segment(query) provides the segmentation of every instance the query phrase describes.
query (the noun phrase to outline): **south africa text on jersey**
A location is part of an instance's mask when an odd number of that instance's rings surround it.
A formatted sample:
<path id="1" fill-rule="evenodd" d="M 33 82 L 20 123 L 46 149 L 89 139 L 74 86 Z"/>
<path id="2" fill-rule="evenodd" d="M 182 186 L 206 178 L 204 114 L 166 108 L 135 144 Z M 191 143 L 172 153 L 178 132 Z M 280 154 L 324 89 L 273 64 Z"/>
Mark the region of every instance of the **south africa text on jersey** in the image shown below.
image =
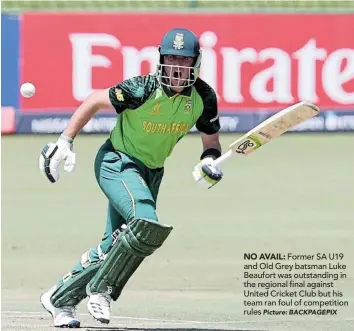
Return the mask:
<path id="1" fill-rule="evenodd" d="M 143 128 L 144 132 L 159 134 L 174 134 L 172 133 L 187 134 L 190 129 L 190 124 L 186 123 L 171 123 L 167 124 L 163 123 L 154 123 L 150 121 L 143 121 Z"/>

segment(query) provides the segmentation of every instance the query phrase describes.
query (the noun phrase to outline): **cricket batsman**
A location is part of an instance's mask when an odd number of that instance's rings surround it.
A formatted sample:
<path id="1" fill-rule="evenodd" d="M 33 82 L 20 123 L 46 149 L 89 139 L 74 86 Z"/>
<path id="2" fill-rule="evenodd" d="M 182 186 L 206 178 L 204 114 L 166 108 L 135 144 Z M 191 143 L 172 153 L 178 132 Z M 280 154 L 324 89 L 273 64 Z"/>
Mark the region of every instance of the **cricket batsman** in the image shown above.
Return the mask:
<path id="1" fill-rule="evenodd" d="M 64 171 L 71 172 L 75 166 L 74 139 L 91 118 L 101 109 L 114 109 L 117 113 L 117 121 L 109 137 L 98 150 L 94 165 L 96 181 L 108 200 L 106 228 L 101 242 L 84 253 L 74 267 L 40 298 L 41 304 L 54 318 L 54 326 L 76 328 L 80 327 L 80 322 L 75 315 L 76 307 L 84 298 L 88 297 L 87 309 L 95 319 L 103 323 L 109 323 L 111 302 L 117 300 L 126 284 L 142 262 L 156 250 L 161 247 L 171 232 L 173 227 L 160 222 L 156 214 L 156 203 L 160 185 L 164 174 L 164 165 L 166 158 L 170 156 L 175 146 L 191 129 L 195 125 L 201 136 L 203 150 L 197 154 L 199 161 L 193 169 L 193 177 L 199 183 L 211 188 L 223 178 L 223 172 L 212 164 L 212 160 L 222 155 L 219 137 L 220 124 L 218 117 L 216 93 L 208 84 L 198 77 L 201 63 L 201 51 L 197 36 L 187 29 L 177 28 L 169 31 L 165 34 L 159 47 L 159 61 L 156 73 L 130 78 L 112 87 L 96 91 L 89 95 L 73 114 L 66 128 L 55 143 L 49 143 L 43 149 L 39 158 L 39 169 L 52 184 L 59 180 L 59 165 L 64 162 Z"/>

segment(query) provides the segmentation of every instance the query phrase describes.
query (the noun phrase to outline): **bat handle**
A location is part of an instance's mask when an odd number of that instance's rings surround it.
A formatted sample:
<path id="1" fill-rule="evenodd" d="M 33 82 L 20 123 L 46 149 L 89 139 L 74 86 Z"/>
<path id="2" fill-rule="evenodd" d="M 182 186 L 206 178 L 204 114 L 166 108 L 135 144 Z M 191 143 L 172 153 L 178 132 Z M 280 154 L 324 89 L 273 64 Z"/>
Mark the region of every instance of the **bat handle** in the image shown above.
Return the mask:
<path id="1" fill-rule="evenodd" d="M 233 152 L 233 150 L 231 149 L 229 150 L 218 158 L 213 161 L 213 166 L 218 166 L 222 163 L 227 159 L 230 158 Z"/>

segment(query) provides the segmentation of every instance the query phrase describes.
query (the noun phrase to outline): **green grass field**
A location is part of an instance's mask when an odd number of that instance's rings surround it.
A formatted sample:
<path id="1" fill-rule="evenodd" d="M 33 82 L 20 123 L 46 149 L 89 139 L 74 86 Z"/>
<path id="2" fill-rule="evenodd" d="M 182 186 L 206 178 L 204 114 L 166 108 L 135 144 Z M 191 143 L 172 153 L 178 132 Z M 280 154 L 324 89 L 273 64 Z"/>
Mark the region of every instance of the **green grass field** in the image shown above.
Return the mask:
<path id="1" fill-rule="evenodd" d="M 30 10 L 38 11 L 51 10 L 53 11 L 82 10 L 88 11 L 92 10 L 113 11 L 125 11 L 138 10 L 142 11 L 157 10 L 171 10 L 173 11 L 180 10 L 191 11 L 189 10 L 209 11 L 214 10 L 221 11 L 256 12 L 292 12 L 296 11 L 313 12 L 346 12 L 354 10 L 354 5 L 353 1 L 343 0 L 248 0 L 223 0 L 219 1 L 207 0 L 108 0 L 28 0 L 24 1 L 20 0 L 4 0 L 2 3 L 2 10 L 8 12 L 16 12 Z"/>
<path id="2" fill-rule="evenodd" d="M 211 190 L 205 191 L 193 181 L 191 171 L 201 152 L 200 138 L 192 134 L 179 143 L 166 165 L 166 174 L 162 185 L 158 202 L 158 213 L 162 222 L 173 225 L 174 229 L 164 246 L 144 263 L 127 285 L 119 301 L 114 303 L 112 314 L 116 317 L 108 327 L 99 327 L 88 315 L 83 315 L 84 327 L 103 330 L 270 330 L 275 331 L 292 330 L 352 330 L 354 297 L 354 201 L 353 197 L 354 177 L 353 134 L 326 134 L 287 134 L 245 158 L 232 158 L 224 167 L 225 179 Z M 71 269 L 83 252 L 100 241 L 104 228 L 107 202 L 96 183 L 93 172 L 93 162 L 97 150 L 107 137 L 102 135 L 80 136 L 76 139 L 77 166 L 74 173 L 68 174 L 63 172 L 60 181 L 53 186 L 38 171 L 38 156 L 43 146 L 58 136 L 2 136 L 2 292 L 3 330 L 51 330 L 51 320 L 41 307 L 38 300 L 40 294 Z M 349 308 L 342 308 L 336 317 L 249 317 L 243 315 L 243 254 L 248 252 L 273 252 L 307 254 L 322 252 L 344 253 L 343 263 L 347 265 L 347 279 L 337 282 L 336 288 L 342 291 L 351 304 Z M 238 136 L 229 134 L 221 137 L 224 149 Z M 87 314 L 86 304 L 79 306 L 79 313 Z"/>

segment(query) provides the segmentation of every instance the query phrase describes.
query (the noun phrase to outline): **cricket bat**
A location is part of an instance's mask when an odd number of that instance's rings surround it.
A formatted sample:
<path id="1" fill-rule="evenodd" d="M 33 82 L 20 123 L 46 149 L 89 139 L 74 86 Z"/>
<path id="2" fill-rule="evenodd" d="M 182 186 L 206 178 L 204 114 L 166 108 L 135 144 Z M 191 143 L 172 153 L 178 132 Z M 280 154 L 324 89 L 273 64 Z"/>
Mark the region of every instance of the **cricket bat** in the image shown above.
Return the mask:
<path id="1" fill-rule="evenodd" d="M 270 142 L 297 125 L 319 114 L 320 110 L 316 105 L 306 102 L 300 102 L 280 111 L 264 121 L 248 132 L 229 145 L 229 150 L 218 158 L 214 160 L 213 165 L 218 166 L 233 155 L 245 156 L 253 152 L 262 146 Z"/>

